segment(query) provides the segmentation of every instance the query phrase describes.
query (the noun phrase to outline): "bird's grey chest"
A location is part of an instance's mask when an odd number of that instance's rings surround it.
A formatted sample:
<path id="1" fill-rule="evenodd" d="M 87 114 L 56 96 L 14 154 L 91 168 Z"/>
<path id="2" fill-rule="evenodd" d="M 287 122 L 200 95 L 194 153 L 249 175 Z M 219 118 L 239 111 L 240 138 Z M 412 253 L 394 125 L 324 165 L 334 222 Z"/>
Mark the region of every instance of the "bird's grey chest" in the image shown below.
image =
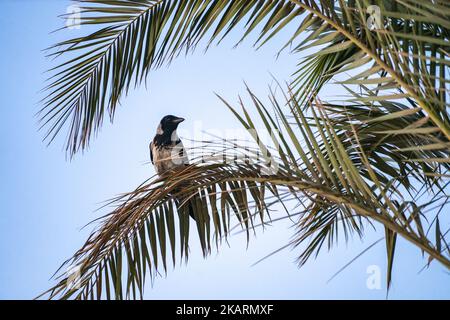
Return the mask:
<path id="1" fill-rule="evenodd" d="M 179 143 L 173 143 L 169 145 L 163 146 L 158 146 L 152 145 L 153 162 L 157 173 L 160 175 L 166 171 L 177 167 L 187 165 L 187 158 L 185 154 L 184 148 L 182 142 Z"/>

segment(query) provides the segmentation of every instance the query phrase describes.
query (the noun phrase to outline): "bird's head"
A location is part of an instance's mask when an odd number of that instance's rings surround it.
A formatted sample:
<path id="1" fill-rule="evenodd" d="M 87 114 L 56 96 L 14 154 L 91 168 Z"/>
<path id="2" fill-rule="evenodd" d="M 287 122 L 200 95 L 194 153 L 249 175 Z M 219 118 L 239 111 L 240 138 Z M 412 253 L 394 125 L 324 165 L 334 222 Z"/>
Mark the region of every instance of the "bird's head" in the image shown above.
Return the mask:
<path id="1" fill-rule="evenodd" d="M 184 118 L 178 117 L 172 115 L 168 115 L 164 117 L 163 117 L 158 127 L 158 134 L 172 135 L 173 132 L 175 132 L 179 124 L 185 120 Z"/>

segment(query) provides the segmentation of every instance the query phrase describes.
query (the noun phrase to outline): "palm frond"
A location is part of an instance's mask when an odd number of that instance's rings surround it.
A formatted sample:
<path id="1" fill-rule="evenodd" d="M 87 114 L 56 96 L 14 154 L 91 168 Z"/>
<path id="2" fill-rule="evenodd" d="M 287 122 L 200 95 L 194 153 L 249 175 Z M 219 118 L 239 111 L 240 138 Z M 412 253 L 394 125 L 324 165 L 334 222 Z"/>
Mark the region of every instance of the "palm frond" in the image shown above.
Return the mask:
<path id="1" fill-rule="evenodd" d="M 88 35 L 61 42 L 54 46 L 55 52 L 51 55 L 72 57 L 52 70 L 51 82 L 46 88 L 49 92 L 44 101 L 41 117 L 44 126 L 49 126 L 47 136 L 51 141 L 66 123 L 70 122 L 67 149 L 71 155 L 87 146 L 90 138 L 101 125 L 105 114 L 109 113 L 111 120 L 123 94 L 146 79 L 150 70 L 170 61 L 182 52 L 192 51 L 207 34 L 209 45 L 216 39 L 220 40 L 242 21 L 246 20 L 243 39 L 260 25 L 260 35 L 256 42 L 262 45 L 299 17 L 303 20 L 288 44 L 292 44 L 301 34 L 308 33 L 307 37 L 294 48 L 294 52 L 321 48 L 300 64 L 294 84 L 299 88 L 297 94 L 305 99 L 312 94 L 317 94 L 322 86 L 337 75 L 368 68 L 362 72 L 358 72 L 344 81 L 349 84 L 368 85 L 377 84 L 376 95 L 358 98 L 367 101 L 383 101 L 406 98 L 411 99 L 425 112 L 448 140 L 450 136 L 449 118 L 447 112 L 447 81 L 449 31 L 448 27 L 449 9 L 445 3 L 438 5 L 442 9 L 437 12 L 433 1 L 375 1 L 386 24 L 377 29 L 371 29 L 367 22 L 368 1 L 300 1 L 296 0 L 256 1 L 180 1 L 158 0 L 137 1 L 123 0 L 114 2 L 99 0 L 79 0 L 83 3 L 81 25 L 98 25 L 102 28 Z M 383 95 L 383 90 L 402 90 L 396 93 L 388 92 Z"/>
<path id="2" fill-rule="evenodd" d="M 430 198 L 421 199 L 421 190 L 414 190 L 414 182 L 405 183 L 404 177 L 394 174 L 398 169 L 389 170 L 373 160 L 373 155 L 393 142 L 380 138 L 376 150 L 368 150 L 367 139 L 374 139 L 368 131 L 379 130 L 368 125 L 362 129 L 356 129 L 357 124 L 348 121 L 348 117 L 360 114 L 365 121 L 364 110 L 355 108 L 345 116 L 344 111 L 333 112 L 337 107 L 323 104 L 316 98 L 315 106 L 306 113 L 292 94 L 282 104 L 273 93 L 270 97 L 274 114 L 248 89 L 253 106 L 251 111 L 240 101 L 241 112 L 222 99 L 255 140 L 255 148 L 243 148 L 234 143 L 230 144 L 244 157 L 217 158 L 224 153 L 222 144 L 211 153 L 203 154 L 193 164 L 162 179 L 152 179 L 134 191 L 115 200 L 116 209 L 106 216 L 85 244 L 66 264 L 80 267 L 78 287 L 69 286 L 71 278 L 64 273 L 60 274 L 59 282 L 46 293 L 52 298 L 73 298 L 82 299 L 108 297 L 135 298 L 143 295 L 146 274 L 157 275 L 160 269 L 166 271 L 169 258 L 175 264 L 176 256 L 187 259 L 189 251 L 190 218 L 183 208 L 187 202 L 194 201 L 196 210 L 196 228 L 204 256 L 210 252 L 212 240 L 219 246 L 221 238 L 229 236 L 232 215 L 247 234 L 254 230 L 256 218 L 262 225 L 267 221 L 270 204 L 269 195 L 286 204 L 304 208 L 298 212 L 297 230 L 292 241 L 294 247 L 302 247 L 298 261 L 301 266 L 325 247 L 329 248 L 343 237 L 347 239 L 353 235 L 363 236 L 365 224 L 382 225 L 386 233 L 388 265 L 388 285 L 390 284 L 396 238 L 402 237 L 450 269 L 449 257 L 442 245 L 444 236 L 437 221 L 427 222 L 428 211 L 434 212 L 433 206 L 446 207 L 449 201 L 445 191 L 448 184 L 444 178 L 435 175 L 428 190 L 434 193 Z M 449 152 L 433 155 L 434 150 L 424 150 L 416 155 L 424 159 L 432 154 L 428 164 L 444 170 L 448 163 L 432 160 L 436 155 L 445 160 Z M 258 121 L 264 124 L 265 129 L 272 133 L 273 145 L 260 143 L 261 131 L 256 125 Z M 436 244 L 425 233 L 426 225 L 434 225 L 439 229 Z M 429 179 L 418 168 L 409 167 L 403 170 L 418 171 L 409 180 Z M 405 114 L 405 121 L 414 121 L 410 114 Z M 287 113 L 280 107 L 285 104 L 290 107 Z M 186 199 L 181 203 L 176 203 L 174 199 Z"/>
<path id="3" fill-rule="evenodd" d="M 129 89 L 145 80 L 150 70 L 170 61 L 181 53 L 195 49 L 203 38 L 207 37 L 207 47 L 214 42 L 218 42 L 240 23 L 245 22 L 242 40 L 253 31 L 260 30 L 257 45 L 263 45 L 295 20 L 300 21 L 297 30 L 283 49 L 292 44 L 294 53 L 316 50 L 300 63 L 294 83 L 286 89 L 284 102 L 271 93 L 269 108 L 248 89 L 253 108 L 245 107 L 241 99 L 239 110 L 220 97 L 255 141 L 255 146 L 247 150 L 236 143 L 225 145 L 206 145 L 198 151 L 200 158 L 188 167 L 165 179 L 151 179 L 132 192 L 114 200 L 115 209 L 101 220 L 98 228 L 66 265 L 79 267 L 80 281 L 74 286 L 69 275 L 60 273 L 59 282 L 46 293 L 52 298 L 125 298 L 142 296 L 147 272 L 153 277 L 168 267 L 168 260 L 187 259 L 189 251 L 190 220 L 184 209 L 188 201 L 197 211 L 196 227 L 203 254 L 208 256 L 213 240 L 217 246 L 230 234 L 232 217 L 247 235 L 259 225 L 266 225 L 271 205 L 277 203 L 284 205 L 288 216 L 295 210 L 297 230 L 290 244 L 299 250 L 298 261 L 301 266 L 325 248 L 354 235 L 363 236 L 365 225 L 381 225 L 385 236 L 388 288 L 391 282 L 397 238 L 405 239 L 427 254 L 430 258 L 450 267 L 447 232 L 441 230 L 443 221 L 439 216 L 448 205 L 450 124 L 448 112 L 449 23 L 450 7 L 446 2 L 409 0 L 377 1 L 352 0 L 344 1 L 256 1 L 82 0 L 82 25 L 98 25 L 100 29 L 86 36 L 61 42 L 54 47 L 54 55 L 67 57 L 66 61 L 54 68 L 41 116 L 51 141 L 66 123 L 69 128 L 67 150 L 71 155 L 87 146 L 90 138 L 99 128 L 106 113 L 112 117 L 121 98 Z M 323 102 L 319 98 L 322 88 L 334 78 L 347 93 L 343 100 Z M 377 5 L 382 16 L 382 24 L 372 29 L 367 21 L 369 5 Z M 261 143 L 261 129 L 270 132 L 271 144 Z M 220 158 L 231 149 L 243 157 Z M 205 161 L 206 149 L 212 152 Z"/>
<path id="4" fill-rule="evenodd" d="M 245 24 L 245 31 L 241 41 L 260 24 L 262 28 L 256 43 L 267 41 L 304 11 L 286 0 L 270 1 L 254 0 L 250 1 L 202 0 L 119 0 L 115 1 L 99 0 L 78 0 L 81 6 L 81 26 L 98 26 L 98 30 L 87 35 L 60 42 L 53 46 L 50 56 L 67 57 L 65 61 L 50 70 L 52 74 L 46 87 L 47 95 L 43 100 L 44 105 L 40 113 L 42 125 L 48 128 L 46 139 L 53 140 L 60 130 L 66 126 L 68 130 L 67 151 L 71 156 L 79 150 L 87 147 L 90 139 L 102 124 L 106 114 L 112 120 L 121 98 L 132 88 L 142 83 L 152 68 L 157 68 L 170 61 L 181 53 L 193 50 L 202 38 L 208 37 L 207 45 L 221 39 L 240 23 Z"/>
<path id="5" fill-rule="evenodd" d="M 297 95 L 303 97 L 303 101 L 319 93 L 323 85 L 336 76 L 344 77 L 343 83 L 370 86 L 376 85 L 373 90 L 376 94 L 354 97 L 359 101 L 366 102 L 405 99 L 411 100 L 426 113 L 437 128 L 450 140 L 450 124 L 447 109 L 448 84 L 447 75 L 449 64 L 448 56 L 449 48 L 449 6 L 445 3 L 438 4 L 441 10 L 437 13 L 434 1 L 365 1 L 301 1 L 293 0 L 293 2 L 310 14 L 304 31 L 309 33 L 308 37 L 296 47 L 296 51 L 315 48 L 321 50 L 309 56 L 300 64 L 297 79 L 293 82 L 297 88 Z M 371 4 L 380 7 L 381 25 L 372 30 L 368 24 L 368 8 Z"/>

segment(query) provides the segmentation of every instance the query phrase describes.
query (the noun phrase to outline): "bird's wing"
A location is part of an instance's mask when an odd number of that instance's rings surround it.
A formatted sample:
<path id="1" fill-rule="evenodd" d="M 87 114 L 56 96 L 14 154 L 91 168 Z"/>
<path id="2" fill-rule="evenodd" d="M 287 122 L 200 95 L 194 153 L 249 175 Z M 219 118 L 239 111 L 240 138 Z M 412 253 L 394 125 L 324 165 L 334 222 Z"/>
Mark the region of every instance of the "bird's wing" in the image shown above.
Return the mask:
<path id="1" fill-rule="evenodd" d="M 152 141 L 149 146 L 150 153 L 150 157 L 152 164 L 154 164 L 153 155 L 152 148 L 153 150 L 153 141 Z"/>

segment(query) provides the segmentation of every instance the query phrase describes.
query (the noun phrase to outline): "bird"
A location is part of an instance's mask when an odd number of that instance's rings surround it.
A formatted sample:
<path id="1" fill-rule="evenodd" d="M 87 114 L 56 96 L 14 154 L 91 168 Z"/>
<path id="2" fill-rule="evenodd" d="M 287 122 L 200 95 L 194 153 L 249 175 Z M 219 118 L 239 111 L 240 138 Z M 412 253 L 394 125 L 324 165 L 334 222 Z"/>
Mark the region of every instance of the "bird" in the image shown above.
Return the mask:
<path id="1" fill-rule="evenodd" d="M 158 126 L 154 137 L 149 146 L 150 152 L 150 159 L 159 177 L 163 178 L 173 173 L 173 169 L 177 169 L 189 165 L 189 160 L 183 144 L 177 133 L 178 125 L 186 119 L 172 115 L 166 115 L 161 120 Z M 187 208 L 190 216 L 196 221 L 195 214 L 193 209 L 192 200 L 187 202 Z M 175 199 L 179 205 L 182 201 L 182 199 Z"/>
<path id="2" fill-rule="evenodd" d="M 177 131 L 178 125 L 186 119 L 179 117 L 168 115 L 162 118 L 157 128 L 155 137 L 153 139 L 150 144 L 150 159 L 155 168 L 157 174 L 161 177 L 168 173 L 169 170 L 185 166 L 189 164 L 189 160 L 185 149 L 181 140 L 178 136 Z"/>

